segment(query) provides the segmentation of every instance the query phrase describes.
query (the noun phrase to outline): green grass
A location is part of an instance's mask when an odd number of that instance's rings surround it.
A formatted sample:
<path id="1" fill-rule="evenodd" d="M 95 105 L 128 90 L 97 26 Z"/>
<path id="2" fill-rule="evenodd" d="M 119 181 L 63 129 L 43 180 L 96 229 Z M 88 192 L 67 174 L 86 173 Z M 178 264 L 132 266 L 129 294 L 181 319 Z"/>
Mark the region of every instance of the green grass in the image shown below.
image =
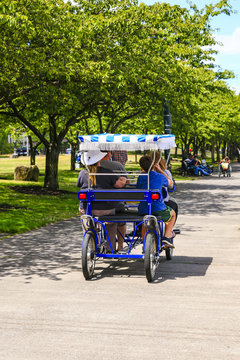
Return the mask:
<path id="1" fill-rule="evenodd" d="M 0 233 L 21 233 L 61 220 L 69 218 L 78 214 L 78 205 L 77 194 L 44 195 L 36 195 L 19 193 L 11 189 L 10 187 L 13 183 L 6 183 L 4 184 L 0 184 L 0 208 L 1 214 Z M 6 209 L 6 204 L 10 207 Z"/>
<path id="2" fill-rule="evenodd" d="M 42 186 L 44 182 L 44 178 L 45 156 L 38 156 L 36 159 L 36 164 L 39 168 L 40 174 L 38 182 L 14 181 L 14 170 L 16 166 L 24 165 L 29 166 L 29 157 L 20 157 L 16 159 L 10 158 L 0 158 L 0 214 L 1 218 L 0 225 L 0 233 L 13 234 L 21 233 L 33 229 L 78 215 L 78 204 L 76 183 L 79 171 L 69 171 L 70 165 L 70 155 L 61 155 L 59 161 L 59 179 L 60 189 L 74 192 L 72 193 L 61 193 L 58 195 L 36 195 L 19 193 L 9 187 L 18 185 L 31 186 Z"/>
<path id="3" fill-rule="evenodd" d="M 0 233 L 11 234 L 23 233 L 36 228 L 62 220 L 70 218 L 79 214 L 78 209 L 77 189 L 76 184 L 79 170 L 70 171 L 70 155 L 60 155 L 59 162 L 59 185 L 61 190 L 69 191 L 69 193 L 61 193 L 58 195 L 33 195 L 30 191 L 26 194 L 18 192 L 12 189 L 11 186 L 22 185 L 31 187 L 32 185 L 39 186 L 43 186 L 44 180 L 45 156 L 36 156 L 36 164 L 39 168 L 40 174 L 38 182 L 14 181 L 14 170 L 16 166 L 24 165 L 29 166 L 30 161 L 28 157 L 13 158 L 9 157 L 0 158 L 0 214 L 1 218 L 0 225 Z M 177 159 L 173 159 L 172 164 L 173 173 L 175 180 L 187 179 L 192 180 L 193 178 L 182 177 L 177 174 L 177 168 L 179 168 L 181 163 Z M 127 171 L 140 169 L 138 164 L 134 163 L 135 159 L 134 155 L 130 156 L 131 161 L 126 165 Z M 139 161 L 140 155 L 137 156 Z"/>

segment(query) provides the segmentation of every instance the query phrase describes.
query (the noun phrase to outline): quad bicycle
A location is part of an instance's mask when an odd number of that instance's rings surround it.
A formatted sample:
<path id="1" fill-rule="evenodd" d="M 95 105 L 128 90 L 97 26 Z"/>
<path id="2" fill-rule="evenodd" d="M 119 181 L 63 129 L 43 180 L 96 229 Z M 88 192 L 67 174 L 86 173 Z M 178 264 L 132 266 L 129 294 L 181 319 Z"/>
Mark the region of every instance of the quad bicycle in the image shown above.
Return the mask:
<path id="1" fill-rule="evenodd" d="M 165 224 L 160 216 L 154 216 L 152 213 L 152 204 L 162 198 L 162 193 L 161 189 L 149 189 L 149 173 L 147 173 L 148 179 L 148 189 L 138 189 L 133 185 L 120 189 L 94 189 L 90 187 L 79 191 L 78 196 L 80 201 L 85 202 L 86 214 L 81 216 L 81 220 L 83 231 L 82 254 L 82 268 L 83 274 L 86 280 L 90 280 L 94 275 L 94 271 L 97 259 L 143 259 L 146 277 L 148 282 L 153 282 L 159 262 L 161 253 L 164 252 L 167 260 L 171 260 L 173 255 L 173 249 L 165 246 L 163 240 L 165 229 Z M 98 135 L 80 136 L 80 151 L 86 151 L 95 149 L 108 151 L 116 149 L 143 150 L 165 150 L 175 146 L 175 135 L 127 135 L 102 134 Z M 92 216 L 92 204 L 98 201 L 121 201 L 127 204 L 126 210 L 122 213 L 115 215 Z M 128 233 L 123 237 L 124 243 L 123 249 L 116 253 L 113 248 L 106 227 L 110 223 L 126 223 L 128 228 L 131 227 L 132 231 Z M 148 210 L 148 214 L 144 216 L 138 214 L 136 210 L 136 204 L 143 201 L 147 202 Z M 145 225 L 146 231 L 143 239 L 140 228 Z M 174 229 L 174 234 L 180 234 L 180 229 Z M 173 244 L 173 237 L 171 241 Z"/>

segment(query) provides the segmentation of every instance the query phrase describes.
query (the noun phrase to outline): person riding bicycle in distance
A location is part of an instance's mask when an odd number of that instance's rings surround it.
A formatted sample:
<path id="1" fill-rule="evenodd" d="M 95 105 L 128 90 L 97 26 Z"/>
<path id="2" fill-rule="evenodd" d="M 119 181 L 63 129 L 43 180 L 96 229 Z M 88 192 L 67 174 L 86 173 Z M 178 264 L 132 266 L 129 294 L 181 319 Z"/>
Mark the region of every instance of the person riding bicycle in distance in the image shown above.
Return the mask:
<path id="1" fill-rule="evenodd" d="M 223 158 L 220 162 L 221 163 L 230 163 L 229 157 L 227 156 Z"/>
<path id="2" fill-rule="evenodd" d="M 229 169 L 230 165 L 230 161 L 228 156 L 224 157 L 220 162 L 220 165 L 222 172 L 227 171 Z"/>
<path id="3" fill-rule="evenodd" d="M 158 164 L 154 164 L 152 170 L 152 160 L 150 156 L 142 156 L 139 162 L 142 172 L 147 174 L 150 169 L 149 176 L 149 185 L 150 189 L 158 189 L 162 192 L 162 187 L 168 187 L 173 185 L 172 179 L 166 174 L 164 172 Z M 164 203 L 163 199 L 159 199 L 152 203 L 152 214 L 156 216 L 161 216 L 166 225 L 165 231 L 165 235 L 163 238 L 163 246 L 174 248 L 174 246 L 171 242 L 171 238 L 173 238 L 174 234 L 172 231 L 175 221 L 176 215 L 173 209 L 168 206 Z M 148 189 L 148 177 L 145 175 L 139 175 L 137 182 L 137 188 L 144 189 Z M 144 215 L 148 214 L 148 203 L 144 201 L 139 203 L 138 210 L 139 214 Z M 142 226 L 142 239 L 144 240 L 146 230 L 144 226 Z"/>

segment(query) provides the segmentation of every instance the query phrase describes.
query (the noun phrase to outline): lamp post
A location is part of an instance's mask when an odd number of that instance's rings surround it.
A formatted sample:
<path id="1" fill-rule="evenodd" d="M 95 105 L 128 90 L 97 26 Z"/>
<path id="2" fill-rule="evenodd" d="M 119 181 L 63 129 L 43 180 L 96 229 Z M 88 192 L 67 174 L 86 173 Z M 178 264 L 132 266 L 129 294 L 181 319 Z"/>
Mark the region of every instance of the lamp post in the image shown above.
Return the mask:
<path id="1" fill-rule="evenodd" d="M 164 118 L 164 134 L 171 134 L 172 117 L 170 113 L 169 104 L 168 100 L 165 100 Z M 167 163 L 167 166 L 170 166 L 170 148 L 169 150 L 165 150 L 165 159 Z"/>

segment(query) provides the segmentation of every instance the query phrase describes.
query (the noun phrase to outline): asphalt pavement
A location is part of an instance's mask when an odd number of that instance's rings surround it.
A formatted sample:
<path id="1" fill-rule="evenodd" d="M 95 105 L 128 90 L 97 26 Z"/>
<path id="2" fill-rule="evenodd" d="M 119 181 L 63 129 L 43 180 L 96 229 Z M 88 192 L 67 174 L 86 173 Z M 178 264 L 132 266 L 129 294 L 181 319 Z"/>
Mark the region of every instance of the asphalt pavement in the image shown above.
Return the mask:
<path id="1" fill-rule="evenodd" d="M 178 227 L 183 231 L 176 237 L 173 261 L 168 261 L 162 256 L 154 283 L 148 283 L 144 274 L 143 261 L 117 260 L 97 261 L 94 279 L 85 282 L 81 269 L 81 229 L 78 217 L 23 234 L 0 240 L 1 265 L 0 272 L 0 359 L 7 360 L 84 360 L 93 359 L 134 360 L 156 359 L 173 360 L 191 359 L 198 360 L 240 360 L 240 164 L 233 164 L 232 178 L 205 177 L 192 181 L 177 182 L 175 197 L 179 205 Z"/>

